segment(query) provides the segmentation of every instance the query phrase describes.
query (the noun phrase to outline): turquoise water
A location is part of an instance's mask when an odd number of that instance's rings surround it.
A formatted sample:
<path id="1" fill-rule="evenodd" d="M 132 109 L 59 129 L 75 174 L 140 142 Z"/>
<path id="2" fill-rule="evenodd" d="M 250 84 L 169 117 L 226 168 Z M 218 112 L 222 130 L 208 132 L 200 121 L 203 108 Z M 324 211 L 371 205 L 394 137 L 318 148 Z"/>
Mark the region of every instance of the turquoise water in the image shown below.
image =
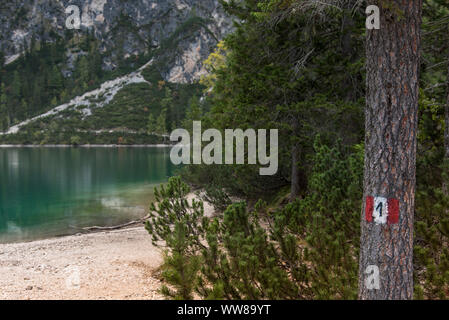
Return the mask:
<path id="1" fill-rule="evenodd" d="M 0 243 L 25 241 L 78 233 L 82 227 L 98 225 L 103 226 L 117 225 L 146 215 L 148 206 L 153 199 L 154 186 L 166 182 L 176 169 L 170 161 L 168 148 L 131 147 L 127 148 L 55 148 L 0 148 Z"/>

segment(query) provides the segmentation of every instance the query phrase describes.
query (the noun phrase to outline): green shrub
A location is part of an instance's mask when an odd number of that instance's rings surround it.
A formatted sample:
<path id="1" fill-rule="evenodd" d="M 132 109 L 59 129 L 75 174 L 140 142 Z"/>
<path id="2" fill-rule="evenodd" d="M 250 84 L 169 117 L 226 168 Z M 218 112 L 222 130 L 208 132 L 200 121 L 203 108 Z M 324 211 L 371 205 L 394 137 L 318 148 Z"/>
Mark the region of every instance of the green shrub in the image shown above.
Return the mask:
<path id="1" fill-rule="evenodd" d="M 163 274 L 164 278 L 169 285 L 175 287 L 175 292 L 163 285 L 161 292 L 168 297 L 179 299 L 192 299 L 197 277 L 197 272 L 199 268 L 199 258 L 197 254 L 199 250 L 205 248 L 202 243 L 204 232 L 208 222 L 204 215 L 203 203 L 194 199 L 189 202 L 186 197 L 190 192 L 190 188 L 177 177 L 172 177 L 166 186 L 162 185 L 159 189 L 155 187 L 155 201 L 150 206 L 150 218 L 145 227 L 152 237 L 153 244 L 157 246 L 166 246 L 163 270 Z"/>
<path id="2" fill-rule="evenodd" d="M 415 293 L 415 299 L 449 299 L 449 245 L 449 197 L 444 190 L 444 188 L 435 186 L 434 183 L 419 183 L 416 194 L 415 225 L 414 267 Z M 444 165 L 442 169 L 444 181 L 447 181 L 447 165 Z"/>
<path id="3" fill-rule="evenodd" d="M 153 241 L 165 240 L 169 249 L 163 269 L 168 273 L 167 282 L 177 288 L 176 292 L 163 291 L 167 296 L 190 298 L 193 289 L 202 297 L 209 299 L 353 299 L 357 298 L 360 206 L 362 196 L 363 148 L 359 145 L 351 152 L 338 145 L 332 148 L 320 144 L 317 139 L 313 160 L 314 167 L 309 180 L 309 191 L 307 196 L 273 212 L 268 212 L 266 204 L 259 200 L 253 210 L 248 210 L 244 202 L 233 204 L 226 209 L 222 217 L 205 218 L 201 202 L 193 201 L 191 205 L 186 199 L 189 189 L 178 177 L 171 179 L 167 186 L 156 192 L 156 204 L 151 205 L 151 218 L 146 227 L 153 236 Z M 197 274 L 198 263 L 201 267 Z"/>

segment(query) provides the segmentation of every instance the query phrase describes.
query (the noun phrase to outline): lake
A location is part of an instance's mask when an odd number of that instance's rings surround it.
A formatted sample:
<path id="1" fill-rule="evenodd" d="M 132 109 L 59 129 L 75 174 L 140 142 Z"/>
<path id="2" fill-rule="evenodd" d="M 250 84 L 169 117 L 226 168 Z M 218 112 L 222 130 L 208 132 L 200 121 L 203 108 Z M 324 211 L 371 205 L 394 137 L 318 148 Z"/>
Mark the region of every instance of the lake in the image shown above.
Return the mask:
<path id="1" fill-rule="evenodd" d="M 153 198 L 154 187 L 165 182 L 173 175 L 176 168 L 170 163 L 170 148 L 146 147 L 123 147 L 117 148 L 101 147 L 81 148 L 59 147 L 40 147 L 36 148 L 13 147 L 0 149 L 0 243 L 25 241 L 78 233 L 83 226 L 109 226 L 121 224 L 145 216 L 149 205 Z"/>

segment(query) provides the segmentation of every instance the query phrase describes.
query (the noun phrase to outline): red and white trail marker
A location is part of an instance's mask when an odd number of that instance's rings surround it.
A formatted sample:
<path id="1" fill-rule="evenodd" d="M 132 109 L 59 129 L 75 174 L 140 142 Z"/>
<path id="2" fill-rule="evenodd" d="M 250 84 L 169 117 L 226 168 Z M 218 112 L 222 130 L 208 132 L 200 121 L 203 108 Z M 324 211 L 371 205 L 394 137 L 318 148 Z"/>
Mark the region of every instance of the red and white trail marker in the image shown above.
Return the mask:
<path id="1" fill-rule="evenodd" d="M 371 222 L 373 221 L 377 224 L 397 224 L 399 221 L 399 201 L 396 199 L 388 199 L 384 197 L 376 197 L 368 196 L 366 199 L 365 213 L 366 221 Z"/>

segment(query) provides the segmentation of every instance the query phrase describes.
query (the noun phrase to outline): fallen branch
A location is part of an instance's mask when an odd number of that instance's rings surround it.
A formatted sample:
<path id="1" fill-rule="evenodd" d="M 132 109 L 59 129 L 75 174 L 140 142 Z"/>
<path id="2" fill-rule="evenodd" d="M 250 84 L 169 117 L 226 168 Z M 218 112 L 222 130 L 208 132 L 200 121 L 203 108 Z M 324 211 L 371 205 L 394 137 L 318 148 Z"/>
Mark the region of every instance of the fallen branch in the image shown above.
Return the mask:
<path id="1" fill-rule="evenodd" d="M 107 231 L 120 229 L 133 225 L 142 223 L 146 221 L 150 216 L 148 215 L 141 219 L 132 221 L 127 223 L 115 226 L 107 227 L 96 226 L 81 228 L 82 230 L 87 231 Z"/>

